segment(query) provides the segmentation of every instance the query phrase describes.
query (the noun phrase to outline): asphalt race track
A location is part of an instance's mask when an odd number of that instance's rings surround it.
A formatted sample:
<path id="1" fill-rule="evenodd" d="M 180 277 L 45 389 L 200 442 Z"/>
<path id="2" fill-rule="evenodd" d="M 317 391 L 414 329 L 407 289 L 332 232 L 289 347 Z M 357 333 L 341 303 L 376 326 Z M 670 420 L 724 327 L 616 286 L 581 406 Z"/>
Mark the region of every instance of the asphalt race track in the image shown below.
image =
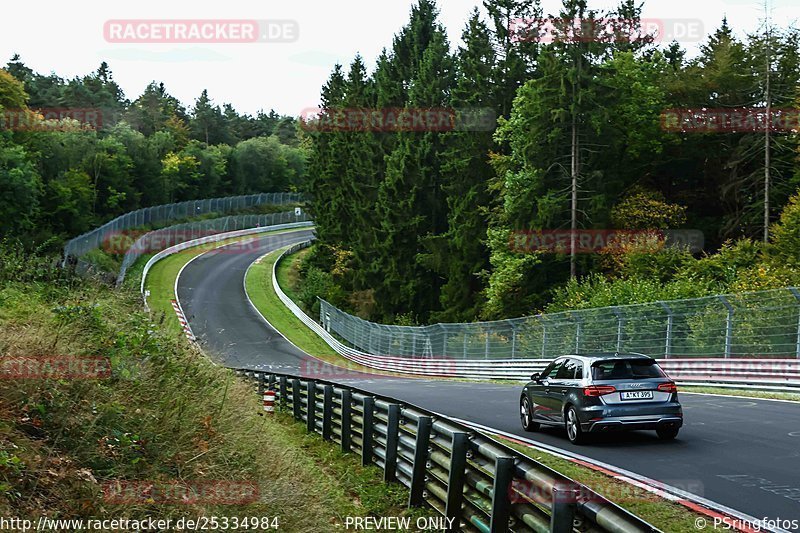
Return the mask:
<path id="1" fill-rule="evenodd" d="M 685 394 L 680 398 L 684 406 L 685 424 L 676 441 L 660 442 L 654 432 L 633 432 L 604 436 L 584 446 L 571 446 L 563 431 L 553 429 L 535 433 L 523 433 L 518 418 L 519 387 L 492 384 L 383 377 L 352 374 L 336 378 L 373 392 L 394 397 L 427 409 L 528 438 L 589 457 L 683 489 L 757 518 L 800 519 L 800 405 L 784 402 Z M 178 281 L 178 296 L 195 335 L 212 358 L 225 366 L 270 369 L 289 373 L 321 368 L 310 357 L 287 341 L 266 323 L 248 302 L 244 292 L 243 278 L 248 266 L 268 251 L 307 239 L 311 231 L 303 230 L 284 234 L 262 236 L 247 250 L 227 251 L 223 248 L 201 255 L 186 266 Z"/>

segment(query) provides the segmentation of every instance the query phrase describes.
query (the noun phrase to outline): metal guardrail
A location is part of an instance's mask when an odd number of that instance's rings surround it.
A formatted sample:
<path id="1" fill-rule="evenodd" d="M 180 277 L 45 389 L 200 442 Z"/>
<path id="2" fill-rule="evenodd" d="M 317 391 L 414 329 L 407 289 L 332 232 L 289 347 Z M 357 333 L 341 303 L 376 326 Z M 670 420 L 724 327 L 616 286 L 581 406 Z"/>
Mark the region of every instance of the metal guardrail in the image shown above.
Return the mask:
<path id="1" fill-rule="evenodd" d="M 145 308 L 149 310 L 147 302 L 147 294 L 145 290 L 146 279 L 149 272 L 155 263 L 168 256 L 193 247 L 237 237 L 286 229 L 303 228 L 308 228 L 313 227 L 313 222 L 298 222 L 251 228 L 212 235 L 174 245 L 159 252 L 148 260 L 143 269 L 140 282 L 140 291 L 143 297 L 144 304 Z"/>
<path id="2" fill-rule="evenodd" d="M 121 285 L 128 269 L 140 256 L 161 251 L 182 243 L 191 241 L 196 243 L 191 246 L 213 241 L 213 239 L 203 241 L 203 237 L 251 229 L 257 230 L 264 227 L 293 223 L 310 222 L 310 217 L 302 210 L 299 215 L 295 212 L 286 212 L 257 215 L 236 215 L 207 220 L 189 222 L 155 230 L 140 236 L 126 251 L 117 279 L 117 285 Z"/>
<path id="3" fill-rule="evenodd" d="M 593 491 L 538 462 L 466 426 L 434 413 L 389 397 L 379 396 L 351 386 L 305 377 L 237 368 L 237 374 L 256 381 L 260 395 L 266 390 L 276 391 L 278 405 L 292 414 L 296 420 L 305 422 L 308 431 L 320 434 L 323 439 L 339 445 L 342 451 L 359 454 L 362 465 L 375 465 L 383 469 L 383 481 L 400 483 L 409 489 L 408 507 L 428 505 L 452 521 L 449 531 L 482 532 L 538 532 L 571 533 L 575 530 L 624 533 L 654 532 L 659 530 Z"/>
<path id="4" fill-rule="evenodd" d="M 68 241 L 64 248 L 63 267 L 69 261 L 78 259 L 92 250 L 100 247 L 109 235 L 116 235 L 130 229 L 213 213 L 224 213 L 268 204 L 281 205 L 301 202 L 303 198 L 302 194 L 285 192 L 286 193 L 267 193 L 188 201 L 139 209 L 120 216 L 90 231 Z"/>

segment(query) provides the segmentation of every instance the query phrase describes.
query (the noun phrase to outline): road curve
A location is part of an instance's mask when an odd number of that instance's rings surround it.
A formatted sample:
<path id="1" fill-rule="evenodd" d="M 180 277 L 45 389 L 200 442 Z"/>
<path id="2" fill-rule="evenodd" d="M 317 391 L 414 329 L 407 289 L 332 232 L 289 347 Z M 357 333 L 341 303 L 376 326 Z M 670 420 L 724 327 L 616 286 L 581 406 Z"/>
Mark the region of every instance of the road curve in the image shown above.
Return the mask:
<path id="1" fill-rule="evenodd" d="M 339 379 L 376 393 L 394 397 L 427 409 L 528 438 L 589 457 L 683 489 L 751 516 L 800 520 L 800 405 L 784 402 L 702 395 L 682 395 L 686 424 L 675 442 L 661 442 L 653 432 L 634 432 L 604 436 L 585 446 L 571 446 L 563 431 L 554 430 L 526 433 L 520 429 L 518 414 L 519 387 L 496 384 L 385 377 L 353 374 Z M 223 247 L 198 256 L 183 269 L 177 284 L 178 297 L 193 330 L 209 355 L 224 366 L 255 368 L 289 372 L 320 368 L 316 361 L 287 341 L 264 321 L 249 304 L 244 292 L 243 277 L 249 265 L 268 251 L 308 239 L 311 230 L 261 236 L 249 250 L 228 251 Z"/>

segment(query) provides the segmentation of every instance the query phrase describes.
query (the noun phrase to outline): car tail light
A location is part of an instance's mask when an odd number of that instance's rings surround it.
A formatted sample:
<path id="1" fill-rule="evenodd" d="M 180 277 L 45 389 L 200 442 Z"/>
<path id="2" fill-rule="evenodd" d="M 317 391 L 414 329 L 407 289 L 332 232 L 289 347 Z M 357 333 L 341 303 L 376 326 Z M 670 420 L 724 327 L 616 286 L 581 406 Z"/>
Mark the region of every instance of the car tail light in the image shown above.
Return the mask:
<path id="1" fill-rule="evenodd" d="M 616 392 L 616 388 L 614 386 L 604 385 L 597 385 L 584 388 L 584 395 L 588 397 L 597 397 Z"/>
<path id="2" fill-rule="evenodd" d="M 674 393 L 678 391 L 676 384 L 674 382 L 670 382 L 668 383 L 663 383 L 658 385 L 658 390 L 662 392 Z"/>

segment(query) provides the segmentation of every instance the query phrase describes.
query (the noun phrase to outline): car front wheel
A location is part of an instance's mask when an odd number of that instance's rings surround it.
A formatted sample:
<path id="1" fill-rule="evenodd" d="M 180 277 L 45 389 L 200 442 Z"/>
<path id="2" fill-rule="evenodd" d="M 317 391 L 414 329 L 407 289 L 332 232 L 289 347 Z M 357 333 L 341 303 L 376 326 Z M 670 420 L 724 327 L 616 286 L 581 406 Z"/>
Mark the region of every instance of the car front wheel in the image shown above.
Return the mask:
<path id="1" fill-rule="evenodd" d="M 585 440 L 585 434 L 580 425 L 577 410 L 573 407 L 569 407 L 566 414 L 565 426 L 569 440 L 574 444 L 582 444 Z"/>
<path id="2" fill-rule="evenodd" d="M 539 429 L 539 424 L 533 421 L 532 416 L 532 412 L 530 402 L 527 397 L 522 397 L 520 404 L 520 414 L 521 422 L 522 426 L 525 431 L 535 431 Z"/>

